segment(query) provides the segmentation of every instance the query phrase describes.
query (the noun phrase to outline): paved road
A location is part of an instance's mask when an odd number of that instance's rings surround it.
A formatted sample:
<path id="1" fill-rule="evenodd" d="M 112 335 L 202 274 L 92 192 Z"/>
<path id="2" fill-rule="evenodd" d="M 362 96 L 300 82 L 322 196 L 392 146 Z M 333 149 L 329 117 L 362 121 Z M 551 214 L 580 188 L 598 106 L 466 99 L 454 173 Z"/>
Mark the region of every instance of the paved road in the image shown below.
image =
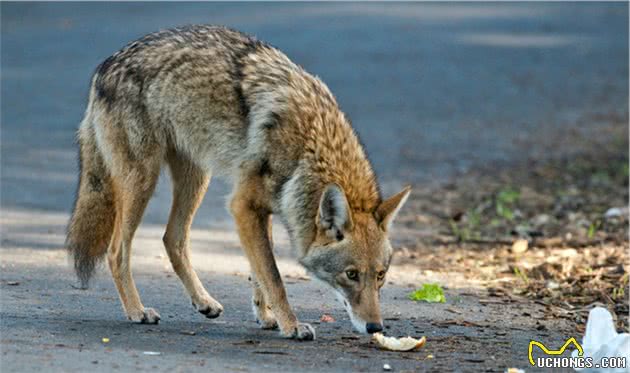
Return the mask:
<path id="1" fill-rule="evenodd" d="M 338 306 L 312 282 L 293 280 L 289 287 L 295 307 L 305 321 L 317 321 L 322 312 L 331 312 L 340 322 L 319 325 L 320 340 L 312 344 L 293 344 L 276 339 L 274 334 L 255 330 L 249 314 L 246 266 L 223 206 L 227 185 L 214 182 L 196 221 L 193 247 L 201 276 L 227 308 L 225 317 L 208 323 L 193 312 L 167 264 L 159 241 L 168 211 L 170 193 L 167 178 L 162 179 L 139 232 L 134 267 L 146 305 L 158 308 L 165 321 L 158 327 L 130 326 L 123 320 L 115 291 L 105 271 L 101 271 L 95 287 L 86 293 L 75 289 L 62 246 L 64 229 L 72 203 L 76 181 L 76 151 L 72 137 L 84 109 L 90 74 L 99 62 L 132 39 L 160 28 L 189 23 L 223 24 L 254 34 L 284 50 L 291 58 L 327 82 L 362 137 L 387 192 L 405 183 L 443 180 L 478 164 L 507 164 L 527 156 L 540 156 L 536 143 L 567 148 L 564 133 L 600 136 L 597 126 L 608 119 L 628 116 L 628 4 L 356 4 L 283 4 L 3 3 L 1 10 L 1 160 L 2 250 L 1 371 L 30 371 L 43 364 L 56 371 L 129 369 L 188 370 L 199 365 L 217 369 L 245 370 L 274 369 L 381 370 L 382 363 L 390 361 L 397 370 L 503 368 L 510 364 L 524 367 L 523 347 L 532 335 L 558 342 L 564 337 L 558 333 L 529 332 L 535 320 L 517 318 L 522 312 L 513 308 L 481 306 L 473 296 L 475 285 L 464 286 L 451 279 L 438 279 L 453 286 L 448 295 L 460 301 L 446 306 L 411 305 L 404 299 L 405 285 L 433 279 L 425 274 L 396 266 L 384 300 L 392 333 L 421 333 L 434 337 L 426 352 L 439 357 L 428 361 L 379 352 L 365 340 L 340 339 L 352 332 Z M 493 328 L 434 327 L 435 319 L 466 318 Z M 279 231 L 282 273 L 301 276 Z M 449 306 L 465 313 L 449 315 L 444 308 Z M 142 355 L 147 350 L 161 351 L 161 356 Z M 454 336 L 468 333 L 468 338 L 453 340 Z M 101 337 L 110 337 L 111 343 L 102 345 Z M 542 156 L 559 155 L 560 149 Z M 195 337 L 180 332 L 196 331 Z"/>

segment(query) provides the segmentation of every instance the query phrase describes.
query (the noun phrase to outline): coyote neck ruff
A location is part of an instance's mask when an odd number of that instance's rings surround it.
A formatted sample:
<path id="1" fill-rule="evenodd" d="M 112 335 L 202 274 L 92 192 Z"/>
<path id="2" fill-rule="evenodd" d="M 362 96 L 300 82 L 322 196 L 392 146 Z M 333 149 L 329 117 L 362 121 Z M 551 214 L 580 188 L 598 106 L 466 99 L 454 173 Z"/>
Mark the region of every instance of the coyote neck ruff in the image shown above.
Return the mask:
<path id="1" fill-rule="evenodd" d="M 196 309 L 210 318 L 218 317 L 224 308 L 208 293 L 192 267 L 189 251 L 189 230 L 194 215 L 206 191 L 212 174 L 226 178 L 234 184 L 228 207 L 234 217 L 243 249 L 252 268 L 254 314 L 263 328 L 279 328 L 283 336 L 305 340 L 315 338 L 313 327 L 299 322 L 290 307 L 274 259 L 270 234 L 271 215 L 277 215 L 283 222 L 305 268 L 335 291 L 348 311 L 355 327 L 363 333 L 382 330 L 378 296 L 392 255 L 388 235 L 391 222 L 409 194 L 408 188 L 388 199 L 381 199 L 375 175 L 352 127 L 325 84 L 296 65 L 278 50 L 247 35 L 221 27 L 190 26 L 153 33 L 133 42 L 101 63 L 93 76 L 88 105 L 78 133 L 81 163 L 79 189 L 68 231 L 67 246 L 73 256 L 78 276 L 86 287 L 97 261 L 106 255 L 125 312 L 132 321 L 157 324 L 160 315 L 152 308 L 144 308 L 130 274 L 131 241 L 157 182 L 161 165 L 167 163 L 173 184 L 173 204 L 163 241 L 174 269 L 185 286 Z"/>

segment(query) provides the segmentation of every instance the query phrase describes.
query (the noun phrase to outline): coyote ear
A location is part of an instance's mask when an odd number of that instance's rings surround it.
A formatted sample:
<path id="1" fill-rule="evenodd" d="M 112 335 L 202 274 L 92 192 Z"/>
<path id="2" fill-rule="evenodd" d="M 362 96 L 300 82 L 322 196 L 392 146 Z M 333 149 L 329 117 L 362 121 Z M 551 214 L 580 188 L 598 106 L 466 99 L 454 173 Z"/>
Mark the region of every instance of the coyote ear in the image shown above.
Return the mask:
<path id="1" fill-rule="evenodd" d="M 347 200 L 344 192 L 337 184 L 330 184 L 325 187 L 320 200 L 316 222 L 318 228 L 331 238 L 339 241 L 343 239 L 344 232 L 352 227 L 352 221 Z"/>
<path id="2" fill-rule="evenodd" d="M 384 201 L 377 207 L 375 215 L 378 222 L 383 230 L 387 231 L 391 227 L 392 223 L 396 216 L 399 211 L 406 201 L 409 195 L 411 190 L 411 186 L 406 186 L 403 190 L 395 195 Z"/>

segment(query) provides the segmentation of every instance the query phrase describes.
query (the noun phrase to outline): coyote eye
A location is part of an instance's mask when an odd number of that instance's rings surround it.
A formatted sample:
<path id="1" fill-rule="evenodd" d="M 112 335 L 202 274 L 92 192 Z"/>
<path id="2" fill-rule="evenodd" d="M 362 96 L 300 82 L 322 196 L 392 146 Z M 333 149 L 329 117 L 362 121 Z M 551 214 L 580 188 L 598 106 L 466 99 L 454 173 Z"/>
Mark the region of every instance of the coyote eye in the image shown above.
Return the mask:
<path id="1" fill-rule="evenodd" d="M 384 272 L 386 271 L 380 271 L 377 275 L 377 279 L 378 281 L 382 281 L 384 278 L 386 273 Z"/>
<path id="2" fill-rule="evenodd" d="M 349 279 L 355 281 L 358 279 L 358 272 L 355 270 L 350 270 L 346 271 L 346 274 Z"/>

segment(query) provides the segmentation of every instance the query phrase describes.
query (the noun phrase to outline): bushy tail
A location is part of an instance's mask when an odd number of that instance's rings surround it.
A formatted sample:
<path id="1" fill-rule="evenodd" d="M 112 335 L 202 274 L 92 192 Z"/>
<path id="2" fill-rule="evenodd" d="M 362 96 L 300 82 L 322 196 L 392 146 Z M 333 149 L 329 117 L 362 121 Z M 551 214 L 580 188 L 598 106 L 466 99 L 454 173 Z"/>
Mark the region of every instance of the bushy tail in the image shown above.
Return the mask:
<path id="1" fill-rule="evenodd" d="M 73 213 L 69 224 L 66 242 L 66 246 L 73 258 L 75 270 L 83 288 L 86 288 L 98 262 L 106 253 L 114 230 L 116 209 L 114 192 L 110 175 L 104 162 L 96 143 L 94 128 L 87 117 L 79 130 L 80 160 L 80 179 Z"/>

